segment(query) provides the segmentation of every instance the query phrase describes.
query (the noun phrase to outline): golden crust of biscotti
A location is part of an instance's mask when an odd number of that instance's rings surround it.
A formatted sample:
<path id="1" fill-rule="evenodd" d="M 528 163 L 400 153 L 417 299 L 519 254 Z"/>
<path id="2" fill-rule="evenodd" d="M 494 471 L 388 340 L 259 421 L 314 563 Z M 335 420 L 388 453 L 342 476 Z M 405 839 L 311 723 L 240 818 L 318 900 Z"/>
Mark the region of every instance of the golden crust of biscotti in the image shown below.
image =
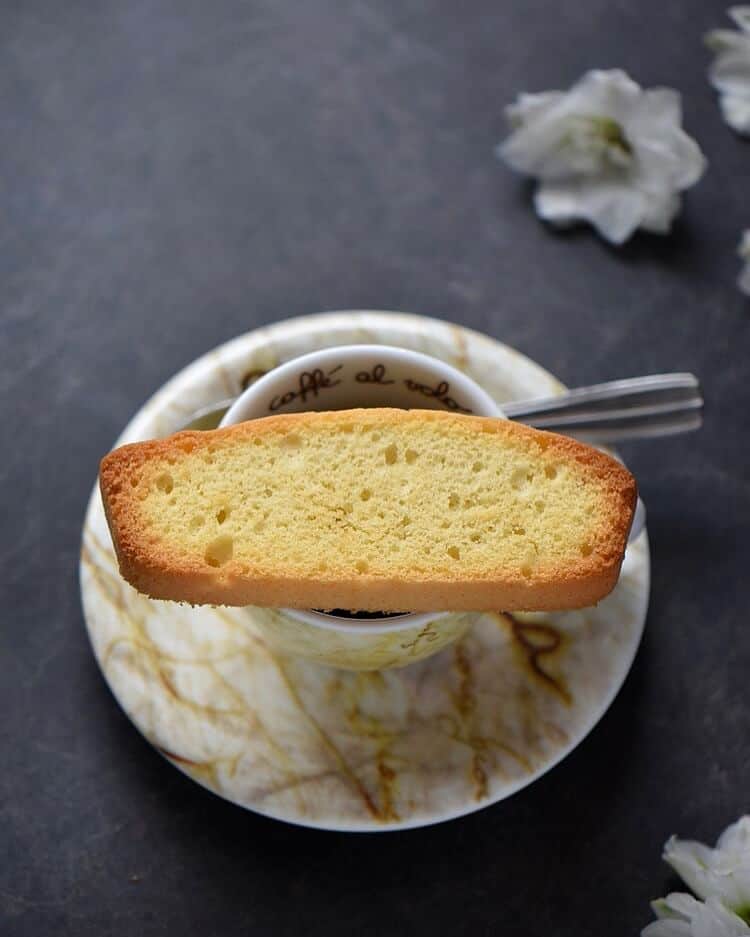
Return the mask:
<path id="1" fill-rule="evenodd" d="M 577 441 L 504 420 L 428 411 L 372 409 L 274 416 L 210 432 L 182 432 L 165 439 L 122 446 L 102 459 L 99 485 L 122 576 L 138 590 L 154 598 L 213 605 L 336 608 L 367 610 L 559 610 L 590 606 L 606 596 L 617 582 L 637 497 L 635 479 L 617 460 Z M 472 453 L 472 463 L 462 468 L 463 452 Z"/>

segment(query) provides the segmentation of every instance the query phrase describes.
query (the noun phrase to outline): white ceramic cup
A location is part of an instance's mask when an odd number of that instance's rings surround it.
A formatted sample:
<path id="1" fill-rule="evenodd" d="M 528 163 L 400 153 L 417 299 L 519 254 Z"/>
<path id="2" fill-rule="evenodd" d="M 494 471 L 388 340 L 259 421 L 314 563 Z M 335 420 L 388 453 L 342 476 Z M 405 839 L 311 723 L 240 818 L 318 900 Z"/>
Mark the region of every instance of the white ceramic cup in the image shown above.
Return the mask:
<path id="1" fill-rule="evenodd" d="M 275 414 L 308 411 L 336 410 L 363 407 L 394 407 L 408 409 L 432 409 L 502 418 L 502 411 L 491 397 L 475 382 L 445 362 L 417 352 L 385 345 L 348 345 L 328 348 L 301 356 L 275 368 L 246 389 L 228 410 L 221 422 L 222 427 Z M 281 609 L 280 614 L 301 624 L 347 635 L 386 635 L 392 632 L 410 631 L 417 633 L 452 614 L 446 611 L 377 616 L 369 615 L 350 617 L 311 610 Z M 434 639 L 430 653 L 447 643 Z"/>
<path id="2" fill-rule="evenodd" d="M 375 345 L 350 345 L 328 348 L 293 359 L 273 369 L 247 388 L 230 407 L 220 423 L 221 427 L 279 413 L 349 409 L 361 407 L 394 407 L 408 409 L 433 409 L 487 416 L 502 416 L 500 409 L 492 398 L 475 382 L 453 367 L 431 356 L 393 346 Z"/>

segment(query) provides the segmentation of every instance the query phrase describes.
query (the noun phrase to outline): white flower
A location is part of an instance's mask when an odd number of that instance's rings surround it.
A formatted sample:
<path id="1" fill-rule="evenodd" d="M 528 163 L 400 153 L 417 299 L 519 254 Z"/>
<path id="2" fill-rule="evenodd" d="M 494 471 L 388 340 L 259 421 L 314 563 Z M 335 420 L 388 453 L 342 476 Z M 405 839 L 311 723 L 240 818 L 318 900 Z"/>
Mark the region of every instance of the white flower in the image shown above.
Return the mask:
<path id="1" fill-rule="evenodd" d="M 699 842 L 680 840 L 673 836 L 666 842 L 663 858 L 700 898 L 718 898 L 727 907 L 746 920 L 750 919 L 750 816 L 744 816 L 724 831 L 713 849 Z"/>
<path id="2" fill-rule="evenodd" d="M 709 71 L 709 79 L 720 95 L 720 104 L 725 121 L 735 130 L 741 134 L 750 135 L 750 6 L 737 6 L 729 9 L 728 14 L 739 27 L 739 31 L 731 30 L 714 30 L 705 35 L 706 44 L 717 54 Z"/>
<path id="3" fill-rule="evenodd" d="M 560 226 L 588 220 L 604 238 L 621 245 L 639 226 L 651 232 L 666 233 L 680 208 L 680 192 L 696 183 L 708 165 L 697 144 L 682 130 L 680 95 L 669 88 L 644 90 L 621 70 L 587 72 L 568 92 L 551 91 L 540 94 L 522 94 L 506 112 L 514 132 L 497 148 L 497 155 L 515 169 L 541 180 L 535 195 L 535 207 L 539 216 Z"/>
<path id="4" fill-rule="evenodd" d="M 652 907 L 659 920 L 651 923 L 642 930 L 641 937 L 743 937 L 750 934 L 750 928 L 743 920 L 723 906 L 718 899 L 710 898 L 704 903 L 687 894 L 681 893 L 673 893 L 652 903 Z"/>
<path id="5" fill-rule="evenodd" d="M 743 233 L 743 235 L 738 250 L 738 255 L 742 258 L 745 263 L 738 279 L 738 285 L 741 291 L 750 295 L 750 228 Z"/>

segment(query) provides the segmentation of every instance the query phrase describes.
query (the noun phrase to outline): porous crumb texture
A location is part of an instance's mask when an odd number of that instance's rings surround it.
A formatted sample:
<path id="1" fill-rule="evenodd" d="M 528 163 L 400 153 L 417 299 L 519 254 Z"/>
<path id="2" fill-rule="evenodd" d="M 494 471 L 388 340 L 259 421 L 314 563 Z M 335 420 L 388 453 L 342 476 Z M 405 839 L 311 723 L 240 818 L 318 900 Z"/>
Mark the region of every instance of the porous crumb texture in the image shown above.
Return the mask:
<path id="1" fill-rule="evenodd" d="M 581 443 L 505 421 L 427 411 L 359 410 L 273 417 L 207 433 L 182 433 L 165 440 L 122 447 L 102 460 L 101 483 L 104 502 L 123 574 L 137 587 L 155 597 L 210 603 L 425 610 L 566 608 L 594 603 L 615 585 L 637 496 L 633 477 L 615 460 Z"/>

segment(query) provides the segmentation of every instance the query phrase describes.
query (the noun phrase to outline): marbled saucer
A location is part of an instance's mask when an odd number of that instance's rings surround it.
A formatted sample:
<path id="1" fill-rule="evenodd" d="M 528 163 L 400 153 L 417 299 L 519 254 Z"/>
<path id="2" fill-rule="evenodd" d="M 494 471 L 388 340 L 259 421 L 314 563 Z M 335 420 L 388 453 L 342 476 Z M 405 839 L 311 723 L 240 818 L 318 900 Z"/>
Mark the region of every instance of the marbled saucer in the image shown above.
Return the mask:
<path id="1" fill-rule="evenodd" d="M 618 587 L 599 607 L 567 614 L 525 615 L 483 614 L 460 641 L 427 660 L 403 669 L 372 673 L 345 672 L 270 651 L 253 609 L 190 608 L 143 598 L 120 578 L 96 487 L 85 520 L 80 571 L 84 613 L 96 658 L 113 693 L 133 723 L 175 766 L 215 793 L 243 807 L 293 823 L 335 830 L 376 831 L 422 826 L 462 815 L 506 798 L 550 769 L 580 742 L 607 710 L 630 668 L 644 626 L 649 594 L 649 548 L 645 532 L 628 549 Z M 311 350 L 332 345 L 366 342 L 410 347 L 446 360 L 482 384 L 499 402 L 558 392 L 562 385 L 539 366 L 499 342 L 460 327 L 420 317 L 377 312 L 347 312 L 299 318 L 248 333 L 196 360 L 154 395 L 127 426 L 118 444 L 164 435 L 181 428 L 192 412 L 238 393 L 246 383 L 281 362 Z"/>

